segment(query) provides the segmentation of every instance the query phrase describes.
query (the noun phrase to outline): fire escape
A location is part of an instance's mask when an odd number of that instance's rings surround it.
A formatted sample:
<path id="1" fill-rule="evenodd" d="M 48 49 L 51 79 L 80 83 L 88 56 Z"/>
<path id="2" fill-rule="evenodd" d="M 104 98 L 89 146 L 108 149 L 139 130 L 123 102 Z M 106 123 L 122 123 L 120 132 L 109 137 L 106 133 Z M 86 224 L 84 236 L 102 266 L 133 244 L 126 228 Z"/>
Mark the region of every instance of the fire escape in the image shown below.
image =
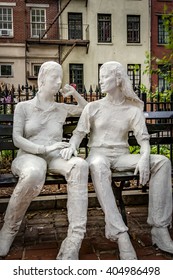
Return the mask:
<path id="1" fill-rule="evenodd" d="M 89 45 L 89 26 L 87 25 L 82 25 L 81 28 L 81 34 L 83 35 L 79 36 L 79 37 L 75 35 L 76 29 L 75 31 L 75 26 L 73 26 L 72 34 L 69 35 L 69 30 L 70 26 L 69 22 L 65 29 L 63 26 L 61 27 L 58 21 L 59 20 L 62 13 L 73 0 L 67 0 L 67 1 L 64 5 L 59 11 L 47 28 L 42 34 L 40 37 L 36 38 L 28 38 L 26 41 L 26 51 L 29 52 L 30 47 L 35 45 L 36 46 L 41 46 L 45 45 L 49 46 L 53 45 L 58 47 L 59 59 L 59 63 L 62 64 L 76 46 L 85 47 L 86 49 L 86 53 L 88 53 Z M 48 35 L 49 32 L 55 24 L 57 24 L 58 34 L 57 39 L 50 39 Z M 85 7 L 87 7 L 88 1 L 89 0 L 84 0 Z"/>

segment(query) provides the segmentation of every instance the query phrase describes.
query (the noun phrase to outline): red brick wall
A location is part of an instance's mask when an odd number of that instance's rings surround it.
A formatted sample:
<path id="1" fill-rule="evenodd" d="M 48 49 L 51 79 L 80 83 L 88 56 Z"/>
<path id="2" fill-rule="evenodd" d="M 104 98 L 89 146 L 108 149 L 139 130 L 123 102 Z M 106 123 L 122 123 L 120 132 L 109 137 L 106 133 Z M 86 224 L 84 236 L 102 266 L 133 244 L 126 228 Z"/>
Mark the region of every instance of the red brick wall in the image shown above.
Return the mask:
<path id="1" fill-rule="evenodd" d="M 43 1 L 37 0 L 26 0 L 28 1 L 22 0 L 7 0 L 2 2 L 7 2 L 16 3 L 16 6 L 13 7 L 13 18 L 14 22 L 13 26 L 14 30 L 14 37 L 12 38 L 7 38 L 9 37 L 4 38 L 0 38 L 0 42 L 9 43 L 25 43 L 25 40 L 30 38 L 30 7 L 26 7 L 26 3 L 43 4 L 49 4 L 49 8 L 46 8 L 46 20 L 49 25 L 58 13 L 58 1 L 56 0 L 41 0 Z M 47 39 L 57 39 L 57 29 L 58 31 L 57 24 L 57 20 L 47 34 Z"/>
<path id="2" fill-rule="evenodd" d="M 173 2 L 167 1 L 151 0 L 151 57 L 155 57 L 162 58 L 164 54 L 168 53 L 168 52 L 163 45 L 159 45 L 158 42 L 158 16 L 160 13 L 160 15 L 164 13 L 164 6 L 165 4 L 168 8 L 168 11 L 173 11 Z M 153 75 L 152 80 L 152 86 L 157 85 L 158 81 L 157 80 L 157 75 Z"/>

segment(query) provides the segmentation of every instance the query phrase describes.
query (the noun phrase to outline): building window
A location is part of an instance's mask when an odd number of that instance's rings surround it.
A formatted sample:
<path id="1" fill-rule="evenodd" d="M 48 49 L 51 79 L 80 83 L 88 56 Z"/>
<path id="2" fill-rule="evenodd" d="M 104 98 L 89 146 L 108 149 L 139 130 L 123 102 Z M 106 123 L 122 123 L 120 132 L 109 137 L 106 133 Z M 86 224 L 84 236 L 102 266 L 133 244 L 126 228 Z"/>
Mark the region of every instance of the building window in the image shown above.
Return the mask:
<path id="1" fill-rule="evenodd" d="M 33 8 L 31 10 L 31 37 L 36 38 L 41 37 L 44 33 L 46 29 L 46 11 L 45 9 Z"/>
<path id="2" fill-rule="evenodd" d="M 139 64 L 128 64 L 127 67 L 127 73 L 132 83 L 133 89 L 135 90 L 139 90 L 141 83 L 141 65 Z"/>
<path id="3" fill-rule="evenodd" d="M 32 72 L 34 77 L 38 77 L 39 70 L 41 66 L 41 64 L 33 64 L 32 67 Z"/>
<path id="4" fill-rule="evenodd" d="M 81 39 L 81 40 L 83 39 L 82 24 L 82 13 L 68 13 L 68 37 L 69 41 L 71 39 Z"/>
<path id="5" fill-rule="evenodd" d="M 140 16 L 132 15 L 127 15 L 127 43 L 140 43 Z"/>
<path id="6" fill-rule="evenodd" d="M 112 40 L 111 35 L 112 37 L 111 32 L 111 15 L 109 14 L 98 14 L 98 42 L 101 43 L 111 43 Z"/>
<path id="7" fill-rule="evenodd" d="M 12 65 L 10 64 L 0 64 L 0 76 L 5 77 L 9 77 L 10 76 L 11 78 L 12 74 Z"/>
<path id="8" fill-rule="evenodd" d="M 13 36 L 13 12 L 12 8 L 0 7 L 0 36 L 3 37 Z"/>
<path id="9" fill-rule="evenodd" d="M 164 92 L 166 90 L 170 89 L 170 83 L 169 81 L 171 77 L 171 66 L 165 65 L 159 65 L 158 68 L 160 73 L 158 75 L 158 91 L 160 92 Z"/>
<path id="10" fill-rule="evenodd" d="M 169 33 L 165 24 L 164 25 L 164 20 L 162 15 L 158 16 L 158 44 L 167 44 L 169 39 Z"/>
<path id="11" fill-rule="evenodd" d="M 70 84 L 76 84 L 77 88 L 77 91 L 80 93 L 84 92 L 83 91 L 83 64 L 70 64 L 69 67 L 70 67 L 69 72 L 70 72 L 70 76 L 69 81 L 70 79 Z"/>

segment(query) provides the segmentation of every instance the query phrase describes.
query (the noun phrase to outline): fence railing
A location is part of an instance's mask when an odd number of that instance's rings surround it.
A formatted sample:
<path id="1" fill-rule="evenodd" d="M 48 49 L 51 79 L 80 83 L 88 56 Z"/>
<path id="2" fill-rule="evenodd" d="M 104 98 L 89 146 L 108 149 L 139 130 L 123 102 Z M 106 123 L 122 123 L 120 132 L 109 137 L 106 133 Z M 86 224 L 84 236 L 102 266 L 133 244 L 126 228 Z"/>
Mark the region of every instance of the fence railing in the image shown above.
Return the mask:
<path id="1" fill-rule="evenodd" d="M 36 92 L 37 91 L 35 87 L 27 86 L 29 85 L 21 86 L 20 85 L 15 89 L 14 85 L 10 87 L 10 88 L 5 85 L 0 85 L 0 114 L 10 114 L 14 112 L 15 107 L 18 102 L 31 99 L 35 96 Z M 144 92 L 138 92 L 137 95 L 138 95 L 140 99 L 144 101 L 144 111 L 173 111 L 173 92 L 168 95 L 169 94 L 162 94 L 164 93 L 156 94 L 148 94 Z M 90 86 L 88 92 L 84 86 L 83 92 L 81 95 L 89 102 L 103 98 L 105 95 L 101 93 L 100 89 L 98 86 L 94 89 Z M 55 101 L 62 103 L 62 102 L 67 103 L 76 103 L 75 99 L 72 96 L 67 98 L 64 98 L 61 93 L 57 93 L 55 97 Z"/>
<path id="2" fill-rule="evenodd" d="M 32 99 L 36 94 L 36 88 L 27 85 L 23 86 L 18 86 L 16 90 L 13 85 L 10 89 L 6 86 L 0 85 L 0 114 L 13 114 L 16 104 L 21 101 Z M 138 92 L 139 98 L 144 101 L 144 111 L 173 111 L 173 92 L 169 96 L 165 94 L 150 94 Z M 91 86 L 88 91 L 84 88 L 82 96 L 89 102 L 103 98 L 105 95 L 101 93 L 101 92 L 98 86 L 94 91 Z M 172 145 L 163 145 L 165 146 L 158 145 L 155 147 L 153 147 L 155 153 L 160 153 L 160 149 L 164 150 L 164 154 L 166 153 L 171 160 L 173 159 L 173 149 Z M 54 99 L 58 102 L 71 103 L 75 104 L 76 102 L 73 97 L 63 98 L 62 93 L 57 93 Z M 172 119 L 167 121 L 172 123 Z M 157 137 L 160 135 L 153 135 Z M 172 134 L 172 131 L 168 132 Z M 164 136 L 169 136 L 168 134 Z M 165 133 L 167 132 L 162 132 Z"/>

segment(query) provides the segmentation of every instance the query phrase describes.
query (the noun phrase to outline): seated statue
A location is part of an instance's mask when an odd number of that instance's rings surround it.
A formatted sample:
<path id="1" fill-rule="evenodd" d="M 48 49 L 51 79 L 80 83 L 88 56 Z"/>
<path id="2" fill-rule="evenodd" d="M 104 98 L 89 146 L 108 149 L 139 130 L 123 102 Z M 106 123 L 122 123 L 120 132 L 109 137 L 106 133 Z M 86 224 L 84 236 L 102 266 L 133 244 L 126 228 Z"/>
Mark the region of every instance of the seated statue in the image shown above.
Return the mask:
<path id="1" fill-rule="evenodd" d="M 129 171 L 133 170 L 136 175 L 139 171 L 140 180 L 140 184 L 145 185 L 149 180 L 149 205 L 147 222 L 151 227 L 152 243 L 157 245 L 162 250 L 173 254 L 173 242 L 170 237 L 168 229 L 172 221 L 172 192 L 171 169 L 171 163 L 169 159 L 162 155 L 150 155 L 149 135 L 146 127 L 143 109 L 143 103 L 133 91 L 131 83 L 124 69 L 120 63 L 114 61 L 110 61 L 103 64 L 100 69 L 100 85 L 102 93 L 107 93 L 104 98 L 87 104 L 84 109 L 81 115 L 77 126 L 70 141 L 71 146 L 61 150 L 61 154 L 64 159 L 68 160 L 76 150 L 85 135 L 89 133 L 89 141 L 88 145 L 90 150 L 87 160 L 98 199 L 105 215 L 105 234 L 107 238 L 118 242 L 120 255 L 120 259 L 125 260 L 137 259 L 136 253 L 131 243 L 128 233 L 128 229 L 124 222 L 116 204 L 111 185 L 111 170 L 124 171 Z M 138 143 L 140 146 L 140 154 L 130 154 L 128 142 L 128 131 L 133 131 Z"/>
<path id="2" fill-rule="evenodd" d="M 9 201 L 4 220 L 4 224 L 0 232 L 0 256 L 5 256 L 9 252 L 11 244 L 18 232 L 24 216 L 32 200 L 39 194 L 43 187 L 47 171 L 56 174 L 61 174 L 65 176 L 67 183 L 67 191 L 68 197 L 67 204 L 68 218 L 69 224 L 67 237 L 62 243 L 57 259 L 63 260 L 70 259 L 78 259 L 78 254 L 86 229 L 88 198 L 88 164 L 84 159 L 77 157 L 73 157 L 67 161 L 62 158 L 60 154 L 61 149 L 70 145 L 66 142 L 62 142 L 63 126 L 67 116 L 80 115 L 87 102 L 81 96 L 72 86 L 68 85 L 64 87 L 65 96 L 72 95 L 79 104 L 75 105 L 54 102 L 54 98 L 56 93 L 60 90 L 63 76 L 61 65 L 53 61 L 49 61 L 42 64 L 38 76 L 38 91 L 35 97 L 31 100 L 20 102 L 16 105 L 14 115 L 13 138 L 15 146 L 19 148 L 17 156 L 12 163 L 12 173 L 20 178 Z"/>

